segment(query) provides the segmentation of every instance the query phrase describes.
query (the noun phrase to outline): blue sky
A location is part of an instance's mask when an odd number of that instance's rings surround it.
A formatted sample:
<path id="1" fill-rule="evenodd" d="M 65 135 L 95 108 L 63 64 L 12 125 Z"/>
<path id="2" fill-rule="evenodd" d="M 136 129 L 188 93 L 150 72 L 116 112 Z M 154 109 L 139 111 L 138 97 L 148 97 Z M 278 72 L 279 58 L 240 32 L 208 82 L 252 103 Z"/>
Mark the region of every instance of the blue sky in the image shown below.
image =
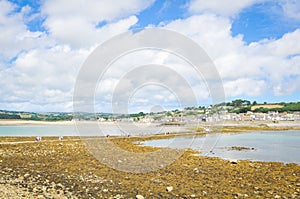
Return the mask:
<path id="1" fill-rule="evenodd" d="M 72 101 L 74 85 L 82 64 L 95 47 L 113 36 L 128 30 L 156 27 L 174 30 L 188 37 L 198 43 L 213 61 L 223 81 L 225 95 L 227 101 L 238 98 L 242 98 L 264 102 L 299 101 L 300 69 L 300 40 L 300 3 L 296 0 L 256 0 L 236 1 L 230 0 L 222 1 L 214 0 L 210 1 L 198 0 L 168 0 L 164 1 L 128 0 L 118 4 L 104 0 L 100 1 L 92 0 L 85 1 L 31 0 L 0 0 L 0 30 L 3 35 L 0 41 L 0 104 L 0 109 L 35 111 L 72 111 Z M 176 107 L 171 98 L 168 102 L 164 97 L 157 96 L 155 103 L 167 107 Z M 112 90 L 117 81 L 116 77 L 110 76 L 105 85 L 112 86 L 103 90 Z M 199 99 L 199 104 L 210 104 L 209 93 L 203 92 L 203 98 Z M 145 111 L 149 110 L 149 103 L 145 102 L 137 105 L 136 111 Z M 155 54 L 151 56 L 160 56 L 161 64 L 173 63 L 166 55 Z M 107 92 L 99 100 L 105 104 L 111 93 Z M 108 107 L 100 107 L 100 111 L 109 111 Z M 144 91 L 146 99 L 150 91 Z M 151 93 L 151 96 L 156 95 L 161 93 Z M 122 74 L 126 74 L 125 68 Z M 163 102 L 157 99 L 165 99 Z"/>

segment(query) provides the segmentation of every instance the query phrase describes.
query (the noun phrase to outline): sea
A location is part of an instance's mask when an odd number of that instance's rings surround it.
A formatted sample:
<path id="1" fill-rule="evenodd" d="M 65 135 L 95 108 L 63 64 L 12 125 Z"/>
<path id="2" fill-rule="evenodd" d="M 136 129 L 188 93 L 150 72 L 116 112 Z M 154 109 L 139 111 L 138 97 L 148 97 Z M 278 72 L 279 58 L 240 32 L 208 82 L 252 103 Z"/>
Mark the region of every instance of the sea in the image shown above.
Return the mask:
<path id="1" fill-rule="evenodd" d="M 190 131 L 185 128 L 187 127 L 177 126 L 163 126 L 156 124 L 150 124 L 128 123 L 108 123 L 86 122 L 79 122 L 75 124 L 56 124 L 36 125 L 38 124 L 30 125 L 14 125 L 0 126 L 0 136 L 91 136 L 122 135 L 132 135 L 161 134 L 169 132 L 185 132 Z"/>
<path id="2" fill-rule="evenodd" d="M 275 161 L 279 162 L 300 164 L 300 130 L 289 130 L 287 131 L 260 131 L 239 133 L 209 134 L 202 136 L 181 136 L 170 139 L 154 140 L 144 142 L 143 145 L 157 147 L 166 147 L 186 149 L 189 148 L 200 152 L 198 153 L 205 156 L 218 157 L 225 159 L 230 159 L 260 161 Z M 182 127 L 172 127 L 150 126 L 123 125 L 83 125 L 84 129 L 79 125 L 30 125 L 8 126 L 0 126 L 0 140 L 2 136 L 94 136 L 117 135 L 141 135 L 174 132 L 178 132 L 187 131 Z M 243 147 L 247 150 L 232 150 L 232 147 Z"/>
<path id="3" fill-rule="evenodd" d="M 240 160 L 263 161 L 279 162 L 300 164 L 300 130 L 289 130 L 287 131 L 262 131 L 238 133 L 210 134 L 203 136 L 178 137 L 170 139 L 156 140 L 147 141 L 141 144 L 148 146 L 157 147 L 166 147 L 186 149 L 189 148 L 198 151 L 201 155 L 213 157 L 218 157 L 230 160 Z M 234 147 L 243 147 L 247 150 L 234 150 Z"/>

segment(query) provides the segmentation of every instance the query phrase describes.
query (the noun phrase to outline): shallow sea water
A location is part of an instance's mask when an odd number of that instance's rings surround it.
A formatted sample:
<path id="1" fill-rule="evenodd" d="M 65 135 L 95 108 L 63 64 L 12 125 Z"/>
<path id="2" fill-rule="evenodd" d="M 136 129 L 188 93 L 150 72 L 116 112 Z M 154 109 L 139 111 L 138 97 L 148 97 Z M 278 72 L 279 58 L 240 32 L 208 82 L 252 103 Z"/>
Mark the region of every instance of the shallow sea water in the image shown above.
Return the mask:
<path id="1" fill-rule="evenodd" d="M 178 137 L 170 139 L 158 140 L 153 140 L 142 143 L 143 145 L 157 147 L 186 148 L 190 148 L 199 151 L 202 155 L 215 157 L 219 157 L 225 159 L 251 160 L 256 161 L 271 161 L 289 163 L 295 163 L 300 164 L 300 130 L 291 130 L 289 131 L 273 131 L 237 133 L 217 134 L 204 136 L 190 137 Z M 250 150 L 231 150 L 233 146 L 246 147 Z"/>

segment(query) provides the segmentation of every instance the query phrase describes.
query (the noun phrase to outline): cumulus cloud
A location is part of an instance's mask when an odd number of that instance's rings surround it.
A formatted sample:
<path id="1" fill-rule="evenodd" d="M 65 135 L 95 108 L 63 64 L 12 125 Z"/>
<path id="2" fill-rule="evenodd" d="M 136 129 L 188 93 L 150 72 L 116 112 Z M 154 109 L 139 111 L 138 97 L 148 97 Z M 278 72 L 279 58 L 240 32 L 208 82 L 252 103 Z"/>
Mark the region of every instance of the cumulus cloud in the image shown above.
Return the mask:
<path id="1" fill-rule="evenodd" d="M 98 44 L 115 35 L 123 32 L 127 30 L 139 20 L 134 15 L 153 3 L 153 1 L 146 1 L 128 0 L 117 3 L 110 1 L 43 1 L 41 8 L 41 13 L 32 13 L 32 8 L 27 5 L 18 9 L 17 5 L 5 0 L 0 1 L 0 29 L 1 33 L 0 42 L 0 79 L 1 109 L 20 110 L 28 110 L 43 111 L 47 110 L 58 111 L 72 111 L 72 105 L 73 89 L 76 79 L 77 74 L 83 62 L 95 47 Z M 41 16 L 46 17 L 43 25 L 48 31 L 30 31 L 27 25 L 29 21 Z M 106 21 L 106 25 L 99 27 L 98 23 Z"/>
<path id="2" fill-rule="evenodd" d="M 85 58 L 90 52 L 90 51 L 79 50 L 75 51 L 66 46 L 57 46 L 50 49 L 35 49 L 22 53 L 10 67 L 2 70 L 0 74 L 1 99 L 2 107 L 7 109 L 30 110 L 37 110 L 42 111 L 48 104 L 52 104 L 53 109 L 57 103 L 58 107 L 51 110 L 62 111 L 70 111 L 72 107 L 70 104 L 72 102 L 73 88 L 78 71 Z M 19 103 L 17 107 L 13 108 L 10 106 L 14 106 Z"/>
<path id="3" fill-rule="evenodd" d="M 97 1 L 99 0 L 84 0 L 74 1 L 70 0 L 64 1 L 55 0 L 53 1 L 45 1 L 42 7 L 42 13 L 47 16 L 44 25 L 50 33 L 52 37 L 63 43 L 71 45 L 73 47 L 88 47 L 97 43 L 99 44 L 109 37 L 127 30 L 137 22 L 137 18 L 131 15 L 138 13 L 153 3 L 153 0 L 149 1 L 145 0 L 129 0 L 121 1 L 117 3 L 113 1 L 107 0 Z M 102 22 L 106 22 L 111 24 L 102 28 L 97 25 Z"/>
<path id="4" fill-rule="evenodd" d="M 78 72 L 84 61 L 97 45 L 110 38 L 129 29 L 139 21 L 137 13 L 151 5 L 155 1 L 139 0 L 130 0 L 117 2 L 106 0 L 68 1 L 49 0 L 43 1 L 40 13 L 32 13 L 32 9 L 28 5 L 18 9 L 16 5 L 6 0 L 1 0 L 0 5 L 0 97 L 0 109 L 47 111 L 72 111 L 72 105 L 73 89 Z M 196 41 L 212 59 L 222 79 L 227 98 L 243 96 L 253 97 L 268 94 L 278 96 L 283 96 L 299 92 L 300 76 L 300 28 L 285 34 L 280 39 L 266 39 L 248 44 L 244 42 L 243 35 L 232 36 L 231 30 L 234 16 L 244 9 L 250 6 L 266 0 L 222 1 L 191 0 L 188 4 L 188 10 L 192 16 L 182 19 L 178 19 L 160 25 L 160 27 L 177 31 Z M 179 58 L 166 52 L 145 50 L 141 52 L 135 52 L 122 57 L 107 70 L 96 92 L 96 104 L 100 111 L 109 111 L 116 86 L 123 91 L 115 94 L 127 94 L 126 91 L 133 90 L 128 96 L 129 104 L 133 105 L 132 111 L 149 110 L 156 106 L 162 105 L 162 109 L 178 107 L 178 99 L 175 94 L 183 96 L 188 101 L 195 93 L 197 100 L 206 101 L 211 97 L 210 92 L 205 83 L 205 78 L 196 74 L 192 67 Z M 280 0 L 285 15 L 290 18 L 299 19 L 299 2 L 295 0 Z M 157 64 L 169 67 L 176 75 L 169 75 L 161 70 L 133 72 L 129 78 L 125 77 L 138 67 L 145 64 Z M 30 31 L 27 25 L 28 21 L 44 16 L 43 28 L 47 31 Z M 146 81 L 154 83 L 134 90 L 136 86 Z M 182 76 L 193 92 L 187 92 L 186 86 L 182 86 Z M 154 82 L 167 83 L 171 91 L 159 85 Z"/>
<path id="5" fill-rule="evenodd" d="M 300 72 L 300 66 L 298 60 L 300 56 L 300 48 L 298 44 L 300 41 L 300 29 L 285 34 L 281 39 L 268 39 L 248 44 L 244 43 L 242 35 L 234 37 L 231 34 L 231 21 L 227 18 L 210 14 L 202 14 L 184 19 L 174 21 L 165 26 L 167 28 L 178 31 L 194 39 L 208 54 L 214 62 L 223 80 L 225 91 L 227 97 L 246 96 L 258 96 L 267 91 L 271 91 L 274 95 L 282 95 L 298 91 L 297 87 L 289 87 L 289 89 L 284 89 L 286 85 L 286 80 L 293 77 L 294 81 L 299 78 Z"/>
<path id="6" fill-rule="evenodd" d="M 282 7 L 284 12 L 286 16 L 294 19 L 299 20 L 300 18 L 300 1 L 296 0 L 282 0 Z"/>
<path id="7" fill-rule="evenodd" d="M 49 45 L 52 41 L 47 39 L 45 33 L 37 31 L 33 32 L 29 31 L 26 25 L 26 9 L 22 9 L 21 12 L 15 12 L 16 5 L 5 0 L 1 0 L 0 3 L 0 30 L 1 34 L 0 41 L 0 59 L 8 61 L 17 55 L 22 51 L 29 50 L 36 47 L 40 45 Z"/>
<path id="8" fill-rule="evenodd" d="M 242 10 L 245 8 L 250 6 L 256 3 L 262 2 L 267 0 L 245 0 L 241 1 L 233 0 L 221 0 L 223 1 L 217 0 L 192 0 L 188 5 L 188 7 L 189 11 L 193 14 L 212 13 L 224 16 L 233 16 L 237 14 Z"/>

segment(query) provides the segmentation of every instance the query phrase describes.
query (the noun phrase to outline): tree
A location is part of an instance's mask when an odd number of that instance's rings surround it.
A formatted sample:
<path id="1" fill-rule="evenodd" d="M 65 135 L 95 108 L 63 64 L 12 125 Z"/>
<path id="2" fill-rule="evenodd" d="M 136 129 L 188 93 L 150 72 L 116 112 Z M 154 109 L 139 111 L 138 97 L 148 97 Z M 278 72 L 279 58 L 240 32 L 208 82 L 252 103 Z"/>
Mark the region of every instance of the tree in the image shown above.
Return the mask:
<path id="1" fill-rule="evenodd" d="M 244 100 L 238 99 L 233 101 L 232 102 L 233 106 L 237 107 L 241 106 Z"/>
<path id="2" fill-rule="evenodd" d="M 253 101 L 252 105 L 257 105 L 257 102 L 255 101 Z"/>

